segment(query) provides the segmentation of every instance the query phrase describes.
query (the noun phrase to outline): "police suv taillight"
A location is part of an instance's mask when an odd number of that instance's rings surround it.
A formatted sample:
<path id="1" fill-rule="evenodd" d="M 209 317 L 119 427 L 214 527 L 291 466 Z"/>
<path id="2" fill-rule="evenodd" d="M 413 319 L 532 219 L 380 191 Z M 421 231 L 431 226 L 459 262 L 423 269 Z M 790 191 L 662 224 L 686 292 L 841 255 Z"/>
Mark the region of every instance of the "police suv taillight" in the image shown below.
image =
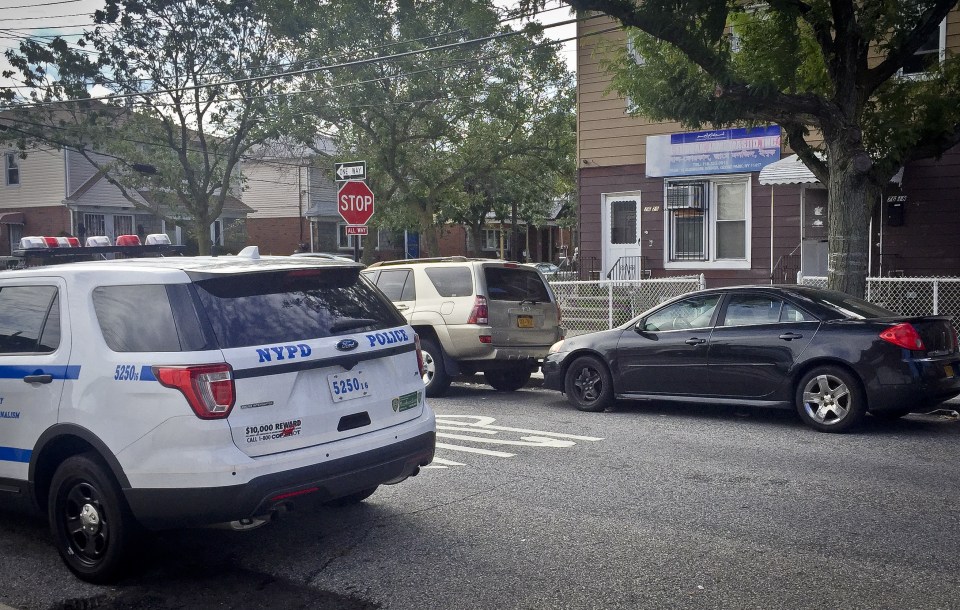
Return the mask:
<path id="1" fill-rule="evenodd" d="M 425 368 L 422 350 L 419 335 L 415 333 L 414 335 L 414 339 L 416 350 L 417 361 L 420 375 L 422 377 L 425 372 Z"/>
<path id="2" fill-rule="evenodd" d="M 227 418 L 235 402 L 235 386 L 231 366 L 225 363 L 218 364 L 181 366 L 157 366 L 151 367 L 155 377 L 162 385 L 179 390 L 185 397 L 198 418 L 206 420 Z"/>
<path id="3" fill-rule="evenodd" d="M 479 295 L 475 297 L 475 302 L 473 308 L 470 313 L 467 323 L 485 325 L 489 324 L 489 318 L 487 300 L 485 296 Z"/>

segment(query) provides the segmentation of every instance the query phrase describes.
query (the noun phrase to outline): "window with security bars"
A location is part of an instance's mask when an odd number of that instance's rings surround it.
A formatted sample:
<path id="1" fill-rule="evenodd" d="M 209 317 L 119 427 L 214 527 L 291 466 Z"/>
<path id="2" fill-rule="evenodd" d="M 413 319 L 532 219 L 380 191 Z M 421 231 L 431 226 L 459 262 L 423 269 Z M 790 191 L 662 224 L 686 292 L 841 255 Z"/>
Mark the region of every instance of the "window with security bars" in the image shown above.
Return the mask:
<path id="1" fill-rule="evenodd" d="M 709 209 L 708 202 L 708 182 L 698 181 L 695 182 L 672 183 L 667 186 L 665 207 L 668 217 L 668 226 L 671 261 L 701 261 L 708 260 L 707 254 L 708 236 L 706 218 Z"/>
<path id="2" fill-rule="evenodd" d="M 638 238 L 637 233 L 637 203 L 633 200 L 611 201 L 611 220 L 610 227 L 611 231 L 610 240 L 610 244 L 636 244 Z"/>
<path id="3" fill-rule="evenodd" d="M 747 261 L 747 248 L 749 197 L 749 177 L 725 177 L 707 180 L 666 182 L 665 207 L 667 217 L 667 237 L 669 248 L 669 262 L 699 261 L 704 262 Z"/>

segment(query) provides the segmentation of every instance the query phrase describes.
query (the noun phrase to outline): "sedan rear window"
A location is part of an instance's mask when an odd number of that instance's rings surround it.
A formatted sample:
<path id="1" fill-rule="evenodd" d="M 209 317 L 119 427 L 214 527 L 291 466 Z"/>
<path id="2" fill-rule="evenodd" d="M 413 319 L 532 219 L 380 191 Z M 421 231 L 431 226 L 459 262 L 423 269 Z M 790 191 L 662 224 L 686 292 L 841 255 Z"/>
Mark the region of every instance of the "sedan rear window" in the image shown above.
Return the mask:
<path id="1" fill-rule="evenodd" d="M 551 300 L 549 292 L 540 274 L 531 269 L 524 269 L 504 267 L 485 267 L 484 269 L 489 299 L 497 301 L 514 301 L 531 300 L 537 302 L 547 302 Z"/>
<path id="2" fill-rule="evenodd" d="M 880 306 L 837 291 L 820 291 L 819 298 L 820 302 L 842 313 L 845 317 L 858 319 L 881 318 L 897 316 L 898 314 Z"/>
<path id="3" fill-rule="evenodd" d="M 242 275 L 196 281 L 197 293 L 221 348 L 279 343 L 388 328 L 405 324 L 404 320 L 391 304 L 375 289 L 360 279 L 357 269 L 324 268 Z"/>

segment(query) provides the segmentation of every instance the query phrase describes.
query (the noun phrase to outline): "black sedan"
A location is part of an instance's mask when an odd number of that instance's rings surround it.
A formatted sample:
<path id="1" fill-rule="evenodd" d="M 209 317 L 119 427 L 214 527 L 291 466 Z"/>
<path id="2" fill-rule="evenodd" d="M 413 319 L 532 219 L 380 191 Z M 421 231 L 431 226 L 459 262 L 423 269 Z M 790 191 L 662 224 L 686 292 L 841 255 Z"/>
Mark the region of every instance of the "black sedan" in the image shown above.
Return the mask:
<path id="1" fill-rule="evenodd" d="M 569 401 L 583 411 L 603 411 L 617 398 L 668 400 L 795 408 L 804 422 L 821 431 L 842 432 L 857 424 L 867 412 L 880 417 L 899 417 L 917 409 L 928 408 L 960 394 L 960 351 L 957 334 L 948 317 L 905 317 L 843 293 L 801 286 L 757 286 L 705 290 L 678 297 L 615 329 L 573 337 L 555 344 L 543 365 L 545 387 L 566 392 Z"/>

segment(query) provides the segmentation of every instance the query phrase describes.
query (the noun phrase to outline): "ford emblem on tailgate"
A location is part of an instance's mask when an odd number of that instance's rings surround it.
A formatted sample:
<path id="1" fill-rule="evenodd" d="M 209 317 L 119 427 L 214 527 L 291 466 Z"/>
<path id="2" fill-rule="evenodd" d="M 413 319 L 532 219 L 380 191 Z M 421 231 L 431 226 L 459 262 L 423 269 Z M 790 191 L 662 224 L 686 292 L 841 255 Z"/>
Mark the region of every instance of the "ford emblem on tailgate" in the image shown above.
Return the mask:
<path id="1" fill-rule="evenodd" d="M 357 348 L 359 344 L 356 340 L 352 339 L 343 339 L 337 343 L 336 348 L 341 351 L 349 351 Z"/>

